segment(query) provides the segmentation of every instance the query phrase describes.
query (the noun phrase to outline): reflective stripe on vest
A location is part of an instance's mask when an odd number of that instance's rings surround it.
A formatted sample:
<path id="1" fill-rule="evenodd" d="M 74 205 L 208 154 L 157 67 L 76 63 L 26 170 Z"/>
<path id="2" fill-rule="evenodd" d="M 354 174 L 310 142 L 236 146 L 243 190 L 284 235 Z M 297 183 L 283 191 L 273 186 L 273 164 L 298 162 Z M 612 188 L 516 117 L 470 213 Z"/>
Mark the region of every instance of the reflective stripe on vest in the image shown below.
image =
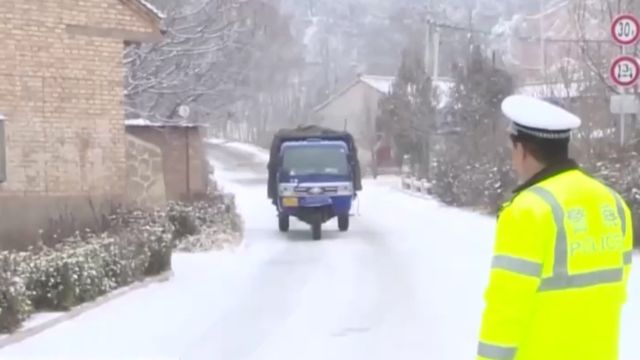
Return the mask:
<path id="1" fill-rule="evenodd" d="M 502 346 L 494 345 L 484 342 L 480 342 L 478 346 L 477 354 L 478 356 L 493 360 L 514 360 L 517 350 L 517 348 L 513 347 L 506 347 Z"/>
<path id="2" fill-rule="evenodd" d="M 561 205 L 550 191 L 541 187 L 534 187 L 529 190 L 538 196 L 546 202 L 551 208 L 556 228 L 553 274 L 551 277 L 541 279 L 541 283 L 538 290 L 539 292 L 559 290 L 578 288 L 619 282 L 623 280 L 623 267 L 611 269 L 600 270 L 572 275 L 568 274 L 568 243 L 567 234 L 564 223 L 565 214 Z M 612 193 L 615 199 L 622 230 L 624 236 L 626 232 L 626 221 L 623 204 L 616 194 Z M 630 263 L 631 259 L 631 252 L 624 252 L 622 262 L 624 264 Z"/>
<path id="3" fill-rule="evenodd" d="M 515 273 L 526 276 L 537 277 L 541 276 L 543 267 L 542 263 L 539 263 L 528 260 L 510 256 L 504 255 L 494 255 L 492 263 L 492 269 L 500 269 Z"/>
<path id="4" fill-rule="evenodd" d="M 626 217 L 623 203 L 618 194 L 617 194 L 610 189 L 609 190 L 611 194 L 614 198 L 616 202 L 616 206 L 618 215 L 620 219 L 623 236 L 626 235 Z"/>

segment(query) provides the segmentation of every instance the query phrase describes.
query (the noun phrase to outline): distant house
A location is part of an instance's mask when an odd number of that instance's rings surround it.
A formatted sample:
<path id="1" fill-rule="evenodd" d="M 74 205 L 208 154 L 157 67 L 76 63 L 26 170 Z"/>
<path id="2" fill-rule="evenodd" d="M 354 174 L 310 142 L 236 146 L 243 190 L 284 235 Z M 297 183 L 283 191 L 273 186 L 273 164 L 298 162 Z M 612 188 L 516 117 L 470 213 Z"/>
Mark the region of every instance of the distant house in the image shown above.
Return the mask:
<path id="1" fill-rule="evenodd" d="M 353 134 L 359 150 L 359 156 L 364 167 L 370 166 L 374 149 L 378 140 L 375 122 L 379 113 L 378 104 L 380 99 L 391 92 L 394 77 L 369 75 L 359 75 L 356 79 L 341 90 L 333 95 L 326 101 L 315 108 L 313 112 L 312 123 L 338 130 L 346 130 Z"/>
<path id="2" fill-rule="evenodd" d="M 6 162 L 0 165 L 6 174 L 0 185 L 0 246 L 19 245 L 37 237 L 39 229 L 63 228 L 65 222 L 80 226 L 95 222 L 113 203 L 121 200 L 126 191 L 125 138 L 123 101 L 125 68 L 123 64 L 123 50 L 126 43 L 156 41 L 162 39 L 161 24 L 163 15 L 144 0 L 66 0 L 52 1 L 30 0 L 1 0 L 0 5 L 0 49 L 0 112 L 6 117 L 4 138 L 0 142 L 1 152 L 6 152 Z"/>
<path id="3" fill-rule="evenodd" d="M 360 75 L 351 83 L 314 109 L 312 120 L 315 124 L 329 127 L 338 130 L 347 130 L 353 134 L 356 139 L 364 166 L 371 166 L 374 151 L 378 151 L 381 145 L 388 146 L 389 139 L 383 134 L 378 133 L 375 120 L 379 114 L 378 104 L 383 97 L 391 92 L 395 77 L 388 76 Z M 446 96 L 453 83 L 448 80 L 439 80 L 434 83 L 438 89 L 437 94 L 439 99 L 438 106 L 442 106 L 446 100 Z M 384 153 L 385 161 L 390 162 L 386 158 L 392 154 Z M 377 156 L 381 158 L 382 153 Z"/>
<path id="4" fill-rule="evenodd" d="M 127 137 L 127 198 L 138 206 L 151 207 L 164 205 L 166 201 L 187 201 L 204 195 L 207 191 L 209 171 L 203 140 L 206 135 L 202 130 L 202 126 L 191 124 L 154 123 L 144 119 L 130 119 L 125 122 Z"/>

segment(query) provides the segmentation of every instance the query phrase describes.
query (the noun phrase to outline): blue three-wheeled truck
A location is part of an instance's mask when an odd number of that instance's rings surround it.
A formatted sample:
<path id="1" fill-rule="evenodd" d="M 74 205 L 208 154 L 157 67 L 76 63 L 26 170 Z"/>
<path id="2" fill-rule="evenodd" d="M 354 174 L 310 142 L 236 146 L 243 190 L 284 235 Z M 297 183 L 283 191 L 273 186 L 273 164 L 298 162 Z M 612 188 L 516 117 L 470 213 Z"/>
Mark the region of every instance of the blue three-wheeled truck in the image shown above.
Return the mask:
<path id="1" fill-rule="evenodd" d="M 337 216 L 339 231 L 348 231 L 352 204 L 358 191 L 362 190 L 360 167 L 355 143 L 351 134 L 315 126 L 302 126 L 292 129 L 284 129 L 275 134 L 272 142 L 268 167 L 268 195 L 277 209 L 279 228 L 282 232 L 289 231 L 289 217 L 294 217 L 311 226 L 313 240 L 319 240 L 322 236 L 322 225 Z"/>

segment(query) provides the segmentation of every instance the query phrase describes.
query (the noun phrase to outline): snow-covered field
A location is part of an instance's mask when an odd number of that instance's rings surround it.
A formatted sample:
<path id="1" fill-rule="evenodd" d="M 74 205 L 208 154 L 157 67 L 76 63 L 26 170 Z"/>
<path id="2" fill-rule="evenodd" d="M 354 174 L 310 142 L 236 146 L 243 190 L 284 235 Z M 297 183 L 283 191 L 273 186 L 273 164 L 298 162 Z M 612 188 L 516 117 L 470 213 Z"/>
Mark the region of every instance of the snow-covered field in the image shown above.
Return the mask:
<path id="1" fill-rule="evenodd" d="M 118 358 L 259 360 L 318 359 L 344 360 L 403 359 L 427 359 L 458 360 L 474 358 L 484 289 L 490 262 L 494 219 L 442 206 L 433 201 L 401 193 L 397 179 L 383 178 L 377 181 L 367 181 L 359 202 L 359 210 L 348 233 L 339 233 L 335 223 L 327 224 L 323 241 L 311 241 L 308 227 L 293 221 L 290 234 L 279 234 L 273 208 L 266 198 L 264 153 L 247 145 L 218 143 L 212 150 L 213 159 L 221 164 L 215 171 L 226 189 L 236 193 L 239 207 L 245 218 L 245 244 L 234 252 L 175 256 L 175 277 L 170 281 L 137 291 L 28 340 L 0 351 L 0 359 L 75 359 Z M 640 329 L 640 268 L 634 268 L 630 290 L 630 302 L 625 309 L 622 340 L 623 360 L 639 359 L 635 348 Z"/>

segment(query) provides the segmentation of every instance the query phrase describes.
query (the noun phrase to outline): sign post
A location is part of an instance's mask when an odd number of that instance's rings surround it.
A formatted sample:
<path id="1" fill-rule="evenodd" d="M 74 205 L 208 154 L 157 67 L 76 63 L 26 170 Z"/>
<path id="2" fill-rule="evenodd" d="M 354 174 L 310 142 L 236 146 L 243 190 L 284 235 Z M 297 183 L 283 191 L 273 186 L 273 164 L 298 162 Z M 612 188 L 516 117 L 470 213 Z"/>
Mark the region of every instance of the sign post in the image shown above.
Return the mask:
<path id="1" fill-rule="evenodd" d="M 618 16 L 612 21 L 611 28 L 611 36 L 614 42 L 621 47 L 621 54 L 611 63 L 610 73 L 611 79 L 615 84 L 619 86 L 621 97 L 617 97 L 617 102 L 621 104 L 619 109 L 614 109 L 614 103 L 611 104 L 612 110 L 618 110 L 620 117 L 620 144 L 624 146 L 625 138 L 625 115 L 629 112 L 625 111 L 631 106 L 625 106 L 624 103 L 633 102 L 633 95 L 627 97 L 626 88 L 636 84 L 640 75 L 640 64 L 635 57 L 626 55 L 628 46 L 632 46 L 636 44 L 640 38 L 640 22 L 636 16 L 629 14 L 623 14 Z"/>

